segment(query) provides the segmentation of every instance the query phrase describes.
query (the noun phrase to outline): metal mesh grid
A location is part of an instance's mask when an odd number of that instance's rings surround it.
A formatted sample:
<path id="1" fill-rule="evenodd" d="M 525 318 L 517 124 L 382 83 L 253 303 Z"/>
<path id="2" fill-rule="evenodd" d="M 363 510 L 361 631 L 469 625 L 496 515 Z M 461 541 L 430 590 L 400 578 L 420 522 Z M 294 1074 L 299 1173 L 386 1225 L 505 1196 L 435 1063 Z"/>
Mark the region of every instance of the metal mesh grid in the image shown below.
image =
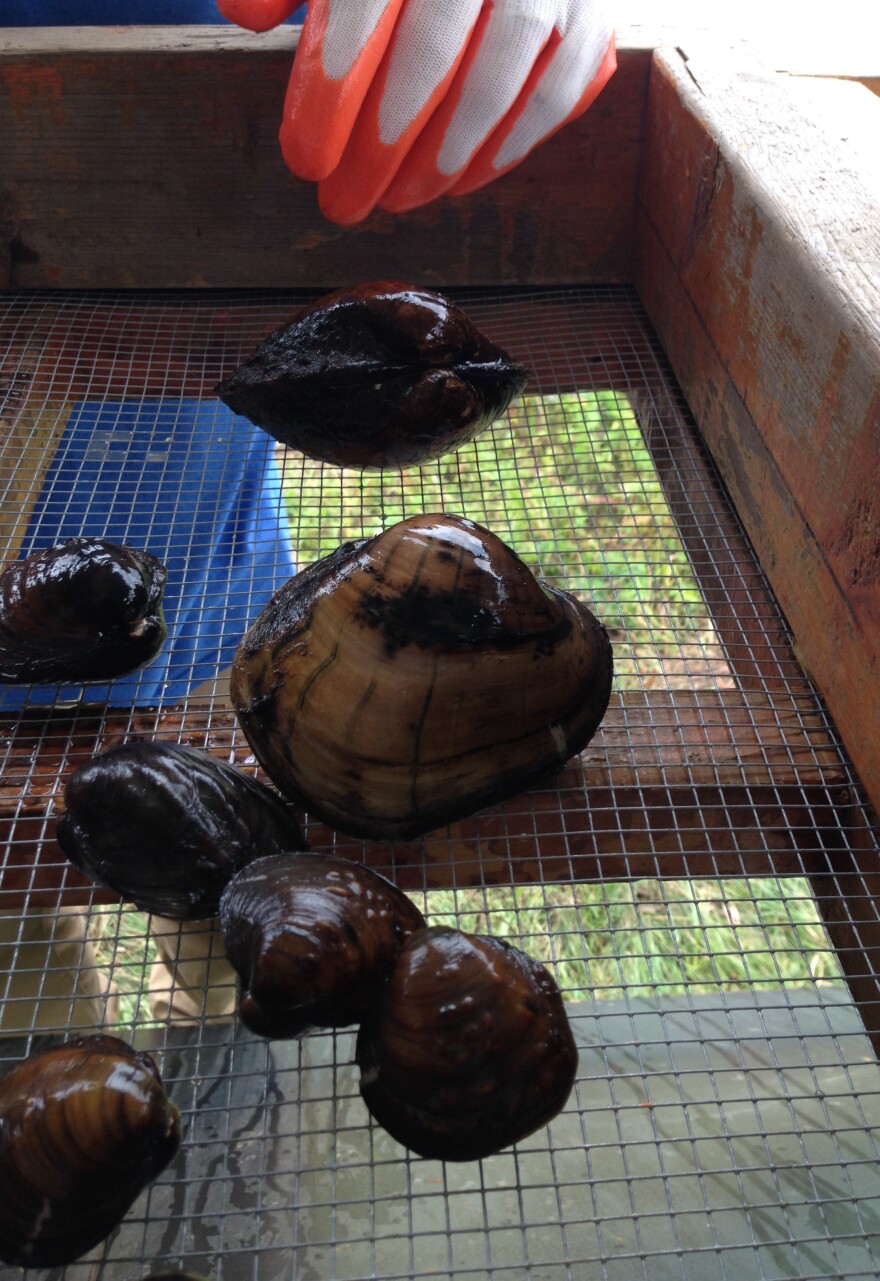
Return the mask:
<path id="1" fill-rule="evenodd" d="M 426 468 L 363 478 L 313 464 L 244 429 L 211 397 L 211 387 L 302 300 L 296 295 L 6 295 L 0 307 L 0 415 L 7 433 L 0 450 L 0 536 L 14 555 L 66 532 L 113 532 L 168 558 L 180 589 L 169 617 L 172 631 L 188 618 L 210 651 L 203 662 L 180 650 L 97 709 L 94 690 L 32 691 L 2 710 L 5 999 L 0 1057 L 8 1063 L 70 1027 L 112 1017 L 105 981 L 148 977 L 155 953 L 130 952 L 142 929 L 127 913 L 99 962 L 77 926 L 97 895 L 79 889 L 53 849 L 54 808 L 64 773 L 97 747 L 135 732 L 193 742 L 247 765 L 247 750 L 226 705 L 221 623 L 234 633 L 290 570 L 348 538 L 420 510 L 454 510 L 488 525 L 548 578 L 586 597 L 612 631 L 617 667 L 615 694 L 601 733 L 555 783 L 409 846 L 363 847 L 306 820 L 313 848 L 335 847 L 391 873 L 437 917 L 507 936 L 551 965 L 566 995 L 582 1056 L 575 1095 L 550 1129 L 479 1165 L 446 1166 L 413 1158 L 369 1122 L 358 1095 L 350 1033 L 263 1044 L 230 1021 L 150 1022 L 149 1002 L 125 1035 L 153 1050 L 187 1127 L 183 1152 L 105 1245 L 65 1274 L 120 1279 L 178 1264 L 219 1279 L 489 1277 L 499 1281 L 659 1278 L 874 1277 L 878 1262 L 878 1067 L 841 972 L 845 970 L 868 1018 L 877 983 L 863 951 L 874 921 L 875 829 L 829 720 L 797 663 L 786 629 L 631 291 L 594 289 L 462 294 L 473 320 L 535 372 L 525 399 L 481 442 Z M 222 528 L 246 570 L 239 581 L 206 576 L 203 556 Z M 80 987 L 56 990 L 45 966 L 45 936 L 52 933 Z M 818 920 L 817 901 L 828 917 L 836 955 Z M 253 471 L 240 475 L 246 438 Z M 264 499 L 258 528 L 254 483 Z"/>

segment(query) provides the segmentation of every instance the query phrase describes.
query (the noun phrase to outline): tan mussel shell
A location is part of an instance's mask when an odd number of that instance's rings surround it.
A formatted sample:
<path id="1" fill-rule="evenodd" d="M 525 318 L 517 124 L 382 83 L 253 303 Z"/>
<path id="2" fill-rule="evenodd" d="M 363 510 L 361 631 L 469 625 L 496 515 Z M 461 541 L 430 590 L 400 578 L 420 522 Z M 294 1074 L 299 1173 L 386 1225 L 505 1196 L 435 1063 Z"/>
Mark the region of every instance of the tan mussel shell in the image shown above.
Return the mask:
<path id="1" fill-rule="evenodd" d="M 75 1260 L 105 1238 L 123 1218 L 139 1195 L 176 1155 L 181 1139 L 180 1111 L 166 1096 L 154 1059 L 117 1038 L 100 1034 L 81 1037 L 32 1055 L 0 1080 L 0 1260 L 23 1267 L 55 1267 Z"/>
<path id="2" fill-rule="evenodd" d="M 521 792 L 558 769 L 589 742 L 607 709 L 612 679 L 612 651 L 604 627 L 576 597 L 542 583 L 497 536 L 460 516 L 422 515 L 398 523 L 373 538 L 350 543 L 298 574 L 276 594 L 241 642 L 232 666 L 231 694 L 238 717 L 255 756 L 279 789 L 337 830 L 369 839 L 410 839 Z"/>

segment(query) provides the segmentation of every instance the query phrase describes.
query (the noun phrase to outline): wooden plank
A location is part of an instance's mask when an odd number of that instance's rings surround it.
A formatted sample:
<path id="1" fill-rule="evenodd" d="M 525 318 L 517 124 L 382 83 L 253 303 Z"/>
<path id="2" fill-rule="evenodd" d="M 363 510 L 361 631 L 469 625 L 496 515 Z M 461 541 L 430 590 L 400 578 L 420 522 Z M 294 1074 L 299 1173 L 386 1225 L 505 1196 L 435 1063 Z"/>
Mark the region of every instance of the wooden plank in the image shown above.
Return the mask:
<path id="1" fill-rule="evenodd" d="M 848 78 L 801 75 L 788 76 L 785 85 L 787 92 L 805 115 L 821 124 L 822 131 L 838 155 L 858 176 L 858 181 L 876 195 L 880 194 L 880 149 L 878 145 L 877 128 L 880 107 L 867 92 L 880 95 L 880 77 Z M 878 44 L 876 67 L 880 68 L 880 44 Z"/>
<path id="2" fill-rule="evenodd" d="M 631 274 L 632 221 L 650 50 L 621 50 L 619 70 L 591 110 L 503 179 L 466 198 L 446 199 L 403 217 L 377 213 L 359 227 L 343 230 L 322 219 L 312 185 L 293 180 L 282 163 L 276 138 L 293 48 L 293 33 L 278 33 L 270 40 L 215 29 L 179 37 L 144 27 L 114 35 L 112 30 L 6 34 L 0 50 L 0 135 L 4 140 L 4 166 L 7 284 L 20 287 L 320 286 L 389 276 L 425 283 L 464 284 L 627 280 Z M 572 200 L 571 176 L 581 174 Z"/>
<path id="3" fill-rule="evenodd" d="M 559 795 L 555 792 L 530 794 L 528 812 L 488 812 L 416 844 L 364 846 L 313 823 L 308 831 L 311 849 L 328 850 L 368 864 L 410 890 L 472 886 L 735 876 L 804 876 L 821 867 L 826 833 L 851 812 L 850 789 L 804 784 L 757 786 L 604 787 L 592 784 L 580 810 L 564 810 L 565 830 L 560 831 Z M 15 822 L 0 817 L 0 911 L 118 902 L 111 892 L 94 887 L 66 861 L 54 838 L 54 815 L 24 815 Z"/>
<path id="4" fill-rule="evenodd" d="M 737 4 L 709 5 L 703 0 L 665 0 L 661 6 L 654 0 L 629 0 L 619 13 L 629 34 L 637 30 L 655 46 L 686 47 L 696 38 L 713 42 L 719 48 L 741 47 L 752 60 L 759 58 L 766 68 L 798 75 L 819 75 L 859 78 L 877 74 L 880 63 L 880 8 L 860 0 L 840 0 L 823 15 L 823 20 L 800 0 L 738 0 Z"/>
<path id="5" fill-rule="evenodd" d="M 880 525 L 880 248 L 875 242 L 880 206 L 816 124 L 787 95 L 784 79 L 755 70 L 719 72 L 717 63 L 693 65 L 672 52 L 657 55 L 652 76 L 637 225 L 636 280 L 644 302 L 796 639 L 799 656 L 823 694 L 873 803 L 880 805 Z"/>
<path id="6" fill-rule="evenodd" d="M 39 363 L 44 394 L 72 401 L 113 401 L 136 397 L 211 398 L 218 383 L 275 328 L 290 322 L 298 307 L 283 296 L 261 298 L 259 306 L 236 305 L 234 293 L 207 305 L 204 293 L 193 291 L 179 296 L 84 295 L 75 307 L 47 300 L 33 307 L 34 320 L 22 321 L 17 308 L 0 321 L 0 379 L 8 368 L 7 382 L 23 378 L 19 371 L 25 358 L 33 371 Z M 646 378 L 639 343 L 643 330 L 628 328 L 619 302 L 585 297 L 577 306 L 553 293 L 523 296 L 512 290 L 494 318 L 490 338 L 530 365 L 530 389 L 546 394 L 580 391 L 593 383 L 628 394 Z M 541 341 L 524 352 L 523 334 L 540 335 Z M 10 397 L 9 414 L 21 403 Z M 467 309 L 468 291 L 458 295 Z M 310 301 L 318 291 L 300 294 Z"/>
<path id="7" fill-rule="evenodd" d="M 43 360 L 43 329 L 39 324 L 20 341 L 6 341 L 0 325 L 0 568 L 17 559 L 28 524 L 72 408 L 71 402 L 52 394 L 53 366 Z"/>
<path id="8" fill-rule="evenodd" d="M 364 844 L 309 821 L 311 847 L 333 849 L 390 873 L 407 889 L 468 884 L 738 874 L 802 874 L 814 866 L 826 845 L 825 829 L 836 828 L 852 801 L 837 750 L 812 699 L 745 698 L 731 691 L 655 691 L 615 696 L 597 739 L 551 783 L 412 843 Z M 84 708 L 76 712 L 27 713 L 0 728 L 5 751 L 0 788 L 0 839 L 6 852 L 0 882 L 0 906 L 85 902 L 93 896 L 88 883 L 68 866 L 54 840 L 54 820 L 63 808 L 63 784 L 70 771 L 99 751 L 136 735 L 188 743 L 254 771 L 253 759 L 230 711 L 196 699 L 184 709 L 127 712 Z M 96 902 L 113 898 L 99 892 Z"/>

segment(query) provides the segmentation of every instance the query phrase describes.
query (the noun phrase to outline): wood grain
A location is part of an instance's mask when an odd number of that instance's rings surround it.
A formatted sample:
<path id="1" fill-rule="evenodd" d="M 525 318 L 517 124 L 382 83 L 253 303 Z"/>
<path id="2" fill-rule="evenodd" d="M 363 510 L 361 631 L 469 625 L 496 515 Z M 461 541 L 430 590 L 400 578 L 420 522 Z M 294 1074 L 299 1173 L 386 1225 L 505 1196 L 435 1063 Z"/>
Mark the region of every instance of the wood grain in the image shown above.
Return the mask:
<path id="1" fill-rule="evenodd" d="M 812 698 L 741 695 L 731 691 L 653 691 L 614 696 L 599 734 L 551 783 L 414 842 L 389 845 L 352 840 L 310 820 L 306 824 L 312 848 L 331 848 L 387 872 L 406 888 L 564 880 L 622 879 L 635 876 L 799 875 L 816 866 L 829 839 L 825 829 L 839 831 L 853 802 L 838 751 Z M 28 713 L 0 728 L 7 749 L 0 792 L 0 837 L 5 847 L 0 907 L 91 901 L 92 888 L 66 862 L 54 839 L 54 821 L 63 810 L 63 786 L 71 771 L 103 749 L 139 736 L 189 744 L 259 774 L 231 711 L 211 701 L 193 700 L 184 708 L 127 712 L 85 707 L 76 712 Z M 98 891 L 96 901 L 113 901 Z"/>
<path id="2" fill-rule="evenodd" d="M 24 536 L 71 411 L 72 402 L 52 395 L 53 366 L 44 360 L 42 326 L 29 330 L 26 342 L 5 341 L 0 325 L 0 568 L 18 558 Z"/>
<path id="3" fill-rule="evenodd" d="M 672 54 L 657 54 L 651 82 L 637 226 L 636 277 L 640 293 L 792 630 L 802 662 L 822 693 L 875 807 L 880 797 L 880 511 L 880 248 L 876 240 L 880 206 L 818 126 L 787 95 L 782 78 L 688 63 Z M 880 115 L 880 105 L 865 92 L 865 102 Z"/>
<path id="4" fill-rule="evenodd" d="M 313 186 L 291 178 L 280 157 L 276 133 L 293 51 L 292 33 L 268 40 L 212 30 L 178 38 L 148 27 L 140 32 L 58 32 L 8 37 L 0 49 L 0 135 L 4 140 L 4 179 L 6 284 L 19 287 L 328 286 L 389 275 L 430 285 L 628 280 L 636 183 L 650 50 L 622 50 L 618 72 L 589 113 L 538 150 L 510 175 L 469 197 L 442 200 L 404 217 L 376 213 L 358 227 L 342 230 L 321 217 Z"/>

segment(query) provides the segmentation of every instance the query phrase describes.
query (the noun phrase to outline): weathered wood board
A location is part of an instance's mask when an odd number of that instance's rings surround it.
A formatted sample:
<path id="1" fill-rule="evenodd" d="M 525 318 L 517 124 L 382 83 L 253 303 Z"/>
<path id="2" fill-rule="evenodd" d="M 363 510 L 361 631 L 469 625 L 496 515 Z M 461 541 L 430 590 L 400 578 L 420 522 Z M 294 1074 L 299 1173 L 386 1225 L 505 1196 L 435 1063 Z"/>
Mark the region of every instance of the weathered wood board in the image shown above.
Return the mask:
<path id="1" fill-rule="evenodd" d="M 291 178 L 280 156 L 276 133 L 296 38 L 289 28 L 256 40 L 246 32 L 218 29 L 105 28 L 8 33 L 0 44 L 0 129 L 4 161 L 0 192 L 0 284 L 22 287 L 164 287 L 328 285 L 389 274 L 421 283 L 466 284 L 629 280 L 631 273 L 632 224 L 650 49 L 621 49 L 618 71 L 587 116 L 546 144 L 507 177 L 468 197 L 442 200 L 402 218 L 378 212 L 358 227 L 342 229 L 326 221 L 318 210 L 314 187 Z M 578 199 L 571 199 L 571 174 L 578 173 Z"/>
<path id="2" fill-rule="evenodd" d="M 407 888 L 637 877 L 802 874 L 818 865 L 826 841 L 816 833 L 839 830 L 853 800 L 838 754 L 810 700 L 743 697 L 733 691 L 660 691 L 614 696 L 599 737 L 551 783 L 413 843 L 365 844 L 311 823 L 308 835 L 312 848 L 332 848 L 389 874 Z M 0 846 L 4 847 L 0 907 L 89 901 L 93 887 L 68 865 L 54 839 L 55 818 L 63 811 L 63 786 L 71 771 L 97 752 L 138 735 L 191 745 L 253 770 L 252 756 L 230 710 L 195 700 L 184 708 L 129 713 L 98 708 L 27 715 L 13 727 L 0 788 Z"/>
<path id="3" fill-rule="evenodd" d="M 48 395 L 51 377 L 37 349 L 4 348 L 0 334 L 0 568 L 17 559 L 29 520 L 40 494 L 42 483 L 62 435 L 72 406 Z"/>
<path id="4" fill-rule="evenodd" d="M 799 657 L 825 698 L 875 807 L 880 801 L 880 467 L 880 204 L 849 155 L 787 89 L 785 78 L 670 52 L 656 54 L 651 81 L 637 223 L 635 282 L 796 639 Z M 863 109 L 875 112 L 880 138 L 880 104 L 864 88 L 848 84 L 838 88 L 863 95 Z"/>

